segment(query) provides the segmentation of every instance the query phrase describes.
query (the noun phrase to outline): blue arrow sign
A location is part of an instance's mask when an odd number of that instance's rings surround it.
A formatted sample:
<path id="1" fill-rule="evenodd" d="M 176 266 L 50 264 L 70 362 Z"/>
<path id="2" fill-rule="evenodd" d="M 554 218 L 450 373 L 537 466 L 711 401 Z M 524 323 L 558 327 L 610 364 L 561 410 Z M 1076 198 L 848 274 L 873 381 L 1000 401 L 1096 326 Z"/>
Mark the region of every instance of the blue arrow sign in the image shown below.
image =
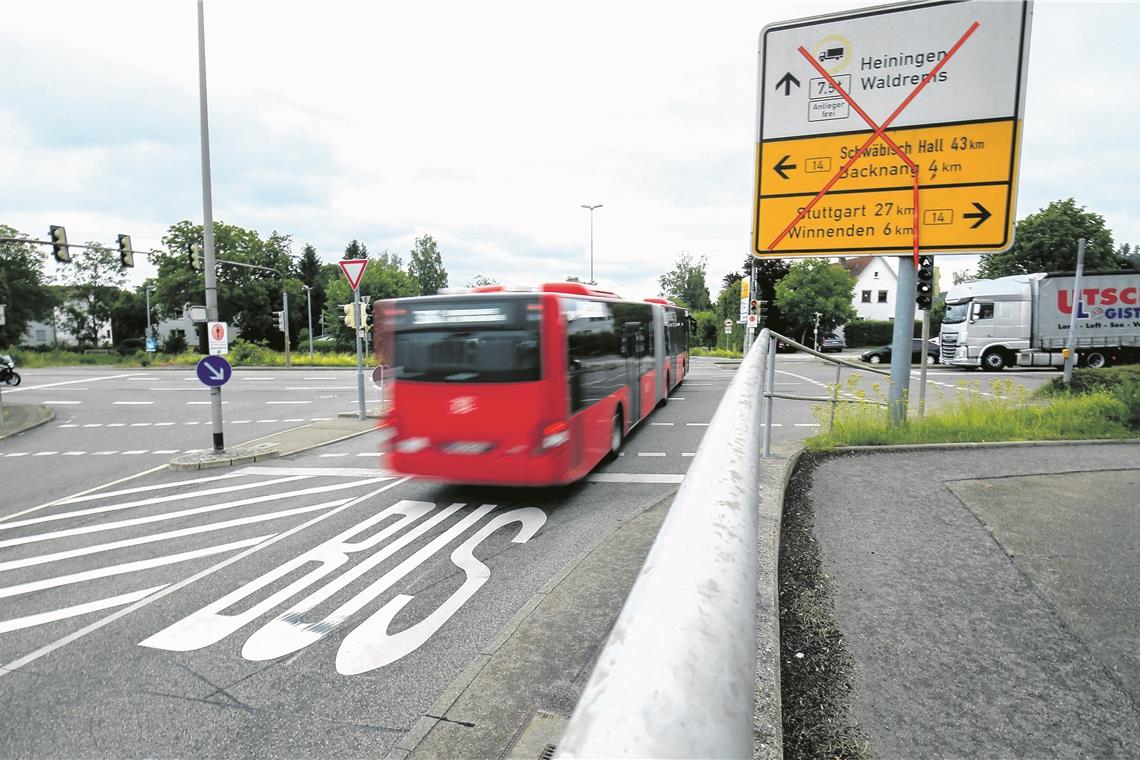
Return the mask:
<path id="1" fill-rule="evenodd" d="M 202 358 L 196 366 L 197 378 L 205 385 L 211 387 L 219 387 L 227 383 L 232 374 L 232 368 L 223 356 L 217 355 L 210 355 Z"/>

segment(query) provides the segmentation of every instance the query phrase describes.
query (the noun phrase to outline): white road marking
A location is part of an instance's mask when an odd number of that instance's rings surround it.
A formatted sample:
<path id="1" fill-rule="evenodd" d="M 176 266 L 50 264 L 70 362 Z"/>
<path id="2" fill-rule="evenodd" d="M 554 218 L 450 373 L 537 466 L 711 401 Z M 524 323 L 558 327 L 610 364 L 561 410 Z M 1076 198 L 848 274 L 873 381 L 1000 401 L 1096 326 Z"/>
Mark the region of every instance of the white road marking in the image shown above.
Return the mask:
<path id="1" fill-rule="evenodd" d="M 129 427 L 141 427 L 150 426 L 153 424 L 150 422 L 138 422 L 136 423 L 131 423 Z"/>
<path id="2" fill-rule="evenodd" d="M 410 479 L 405 477 L 376 489 L 276 536 L 272 539 L 244 551 L 171 586 L 148 589 L 142 597 L 127 607 L 88 625 L 9 663 L 0 664 L 0 679 L 5 676 L 79 639 L 116 621 L 137 610 L 247 557 L 338 513 L 399 485 Z"/>
<path id="3" fill-rule="evenodd" d="M 820 423 L 795 423 L 794 426 L 797 427 L 821 427 Z"/>
<path id="4" fill-rule="evenodd" d="M 126 426 L 126 423 L 108 423 L 105 427 L 111 428 L 115 428 L 122 427 Z"/>
<path id="5" fill-rule="evenodd" d="M 689 422 L 691 423 L 686 423 L 686 426 L 690 426 L 705 427 L 709 426 L 710 423 L 695 423 Z"/>
<path id="6" fill-rule="evenodd" d="M 651 422 L 650 425 L 653 426 L 674 426 L 675 423 L 671 422 Z"/>
<path id="7" fill-rule="evenodd" d="M 109 450 L 107 451 L 103 451 L 93 452 L 93 456 L 104 456 L 116 454 L 119 452 L 116 450 Z"/>
<path id="8" fill-rule="evenodd" d="M 184 488 L 185 486 L 236 478 L 242 476 L 242 470 L 213 476 L 189 479 L 171 483 L 165 483 L 111 491 L 105 491 L 67 498 L 57 501 L 54 505 L 66 505 L 151 491 L 175 488 Z M 117 453 L 113 452 L 96 452 L 97 454 L 106 453 Z M 0 528 L 4 528 L 4 523 L 0 523 Z"/>
<path id="9" fill-rule="evenodd" d="M 347 457 L 349 453 L 327 453 L 323 454 L 319 454 L 319 458 L 332 458 Z"/>
<path id="10" fill-rule="evenodd" d="M 181 518 L 292 497 L 322 493 L 376 483 L 391 479 L 389 475 L 360 480 L 282 493 L 276 493 L 178 511 L 68 529 L 0 541 L 0 548 L 44 541 L 147 524 Z M 11 527 L 10 522 L 3 527 Z"/>
<path id="11" fill-rule="evenodd" d="M 48 578 L 7 587 L 0 588 L 0 599 L 107 577 L 130 573 L 246 548 L 273 537 L 274 533 L 262 536 L 175 554 L 107 566 L 91 570 Z"/>
<path id="12" fill-rule="evenodd" d="M 123 455 L 139 455 L 148 453 L 149 450 L 128 450 L 120 452 Z"/>
<path id="13" fill-rule="evenodd" d="M 146 589 L 47 612 L 4 621 L 0 621 L 0 633 L 4 633 L 40 625 L 94 612 L 130 604 L 142 600 L 167 586 L 161 585 Z M 18 660 L 0 668 L 0 677 L 26 663 Z"/>
<path id="14" fill-rule="evenodd" d="M 315 418 L 310 418 L 309 421 L 327 421 L 331 419 L 333 419 L 329 417 L 319 417 Z"/>
<path id="15" fill-rule="evenodd" d="M 159 455 L 166 454 L 170 454 L 177 453 L 181 450 L 175 449 L 166 449 L 162 450 L 155 450 L 150 453 Z"/>
<path id="16" fill-rule="evenodd" d="M 391 474 L 367 468 L 334 468 L 275 467 L 257 466 L 250 466 L 237 471 L 236 475 L 299 475 L 341 477 L 369 477 L 381 474 Z"/>
<path id="17" fill-rule="evenodd" d="M 166 426 L 172 426 L 176 424 L 175 422 L 158 422 L 154 424 L 155 427 Z"/>
<path id="18" fill-rule="evenodd" d="M 60 453 L 57 451 L 44 451 L 40 452 L 33 453 L 33 456 L 49 456 L 54 455 Z"/>
<path id="19" fill-rule="evenodd" d="M 276 423 L 280 421 L 276 419 L 275 419 L 260 419 L 255 422 L 260 423 Z"/>
<path id="20" fill-rule="evenodd" d="M 41 402 L 42 404 L 49 405 L 79 405 L 83 403 L 81 401 L 69 400 L 46 400 Z M 9 393 L 12 391 L 4 391 Z"/>
<path id="21" fill-rule="evenodd" d="M 63 451 L 62 456 L 79 456 L 87 453 L 84 451 L 69 451 L 64 453 Z"/>
<path id="22" fill-rule="evenodd" d="M 680 455 L 683 457 L 693 457 L 695 456 L 695 452 L 684 452 Z"/>
<path id="23" fill-rule="evenodd" d="M 81 427 L 86 428 L 91 428 L 102 427 L 102 423 L 88 423 L 90 424 L 85 424 Z"/>
<path id="24" fill-rule="evenodd" d="M 4 562 L 0 562 L 0 572 L 29 567 L 72 558 L 177 538 L 263 522 L 338 507 L 350 499 L 340 499 L 323 503 L 269 513 L 255 515 L 165 532 L 62 551 Z"/>
<path id="25" fill-rule="evenodd" d="M 277 485 L 302 480 L 307 476 L 284 476 L 276 479 L 199 490 L 187 493 L 183 491 L 172 495 L 162 496 L 49 515 L 17 521 L 0 523 L 0 530 L 98 514 L 104 514 L 137 507 L 219 495 L 265 486 Z M 79 500 L 113 497 L 117 492 L 90 495 Z M 163 484 L 164 488 L 181 489 L 182 483 Z M 138 492 L 133 489 L 126 489 L 124 493 Z M 58 504 L 76 503 L 73 501 L 63 501 Z M 187 482 L 201 482 L 200 478 Z"/>
<path id="26" fill-rule="evenodd" d="M 231 423 L 229 424 L 248 424 L 252 421 L 250 420 L 233 420 L 229 422 Z"/>
<path id="27" fill-rule="evenodd" d="M 87 382 L 94 382 L 133 377 L 134 373 L 128 374 L 121 374 L 95 378 L 88 378 L 76 380 L 58 382 L 35 386 L 26 386 L 5 390 L 4 393 L 9 394 L 19 392 L 33 391 L 42 389 L 82 383 Z M 41 402 L 44 403 L 81 403 L 79 402 Z"/>
<path id="28" fill-rule="evenodd" d="M 64 428 L 74 428 L 81 427 L 77 424 L 71 423 L 67 424 L 62 424 L 57 426 L 57 427 Z"/>
<path id="29" fill-rule="evenodd" d="M 282 422 L 289 423 L 303 422 L 306 421 L 302 418 L 289 418 L 291 419 L 286 419 Z"/>
<path id="30" fill-rule="evenodd" d="M 636 455 L 639 457 L 664 457 L 668 455 L 664 452 L 640 452 Z"/>
<path id="31" fill-rule="evenodd" d="M 19 457 L 28 456 L 30 452 L 13 452 L 6 455 L 9 457 Z"/>
<path id="32" fill-rule="evenodd" d="M 685 476 L 681 474 L 649 474 L 627 473 L 597 473 L 586 476 L 585 480 L 589 482 L 606 483 L 681 483 Z"/>

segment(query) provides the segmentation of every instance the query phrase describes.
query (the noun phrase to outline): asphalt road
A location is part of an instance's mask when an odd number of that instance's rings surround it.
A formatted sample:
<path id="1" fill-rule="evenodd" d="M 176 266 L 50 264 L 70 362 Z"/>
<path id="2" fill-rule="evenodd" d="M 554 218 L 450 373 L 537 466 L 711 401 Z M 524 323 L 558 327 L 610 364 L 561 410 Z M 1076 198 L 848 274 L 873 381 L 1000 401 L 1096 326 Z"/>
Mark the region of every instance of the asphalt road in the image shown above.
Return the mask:
<path id="1" fill-rule="evenodd" d="M 176 451 L 209 447 L 209 396 L 186 371 L 113 372 L 79 369 L 28 372 L 20 399 L 55 405 L 55 422 L 0 443 L 6 496 L 0 508 L 0 757 L 204 756 L 217 757 L 499 756 L 540 715 L 567 716 L 735 368 L 699 358 L 682 387 L 628 437 L 619 456 L 573 487 L 554 489 L 463 488 L 392 476 L 377 469 L 375 435 L 369 434 L 257 467 L 178 473 L 160 467 Z M 224 392 L 227 440 L 247 440 L 354 408 L 356 389 L 349 371 L 239 371 Z M 835 370 L 806 356 L 781 357 L 777 372 L 778 388 L 817 396 Z M 797 441 L 819 429 L 810 403 L 776 401 L 774 441 Z"/>

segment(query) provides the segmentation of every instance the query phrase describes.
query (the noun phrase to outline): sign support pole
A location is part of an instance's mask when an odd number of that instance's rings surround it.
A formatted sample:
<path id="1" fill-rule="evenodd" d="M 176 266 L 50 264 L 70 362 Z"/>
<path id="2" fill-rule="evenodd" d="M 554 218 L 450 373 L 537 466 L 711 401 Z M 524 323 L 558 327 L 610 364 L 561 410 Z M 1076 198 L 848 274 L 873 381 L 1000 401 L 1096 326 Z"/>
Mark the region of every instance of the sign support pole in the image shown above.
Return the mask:
<path id="1" fill-rule="evenodd" d="M 282 282 L 283 314 L 284 352 L 285 367 L 291 367 L 291 357 L 290 346 L 291 340 L 289 326 L 288 296 L 285 287 L 285 282 L 283 278 Z"/>
<path id="2" fill-rule="evenodd" d="M 1067 344 L 1067 354 L 1065 358 L 1063 370 L 1063 381 L 1066 386 L 1071 385 L 1072 370 L 1076 360 L 1076 326 L 1077 316 L 1082 304 L 1080 297 L 1082 284 L 1083 264 L 1086 242 L 1085 237 L 1078 240 L 1077 260 L 1075 273 L 1073 305 L 1070 316 L 1069 334 Z"/>
<path id="3" fill-rule="evenodd" d="M 200 102 L 200 124 L 203 213 L 205 296 L 208 322 L 218 322 L 217 293 L 212 206 L 206 79 L 204 18 L 204 0 L 198 0 L 198 35 Z M 222 410 L 221 387 L 211 387 L 211 404 L 213 451 L 218 454 L 224 451 L 224 439 L 222 425 Z"/>
<path id="4" fill-rule="evenodd" d="M 896 427 L 906 420 L 909 388 L 911 355 L 914 327 L 916 288 L 917 277 L 913 256 L 902 256 L 897 259 L 899 267 L 893 330 L 888 401 L 891 424 Z"/>
<path id="5" fill-rule="evenodd" d="M 366 419 L 365 392 L 364 388 L 362 339 L 360 332 L 363 321 L 362 318 L 360 292 L 358 287 L 353 289 L 354 297 L 355 331 L 357 362 L 358 417 L 361 421 Z"/>

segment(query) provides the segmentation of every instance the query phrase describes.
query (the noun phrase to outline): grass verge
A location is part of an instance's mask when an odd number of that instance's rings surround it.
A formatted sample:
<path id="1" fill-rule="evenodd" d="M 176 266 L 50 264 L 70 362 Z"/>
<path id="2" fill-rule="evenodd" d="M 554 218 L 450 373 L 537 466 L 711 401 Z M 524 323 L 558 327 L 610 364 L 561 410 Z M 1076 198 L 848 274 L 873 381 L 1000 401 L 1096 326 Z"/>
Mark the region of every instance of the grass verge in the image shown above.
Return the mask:
<path id="1" fill-rule="evenodd" d="M 994 380 L 984 394 L 978 381 L 959 383 L 953 399 L 945 400 L 922 417 L 912 414 L 900 425 L 892 426 L 885 407 L 869 404 L 838 404 L 832 426 L 829 405 L 817 405 L 814 412 L 826 431 L 806 440 L 808 448 L 824 449 L 849 445 L 883 445 L 1013 441 L 1114 439 L 1140 437 L 1140 384 L 1127 377 L 1122 381 L 1106 384 L 1085 379 L 1079 391 L 1057 391 L 1051 384 L 1032 396 L 1008 379 Z M 885 400 L 878 386 L 874 384 L 871 395 L 858 388 L 858 378 L 852 378 L 840 389 L 843 397 L 877 401 Z"/>
<path id="2" fill-rule="evenodd" d="M 97 366 L 130 368 L 183 366 L 192 367 L 202 359 L 202 355 L 195 352 L 186 352 L 178 354 L 165 354 L 159 353 L 149 356 L 143 351 L 123 356 L 115 353 L 95 354 L 59 350 L 43 352 L 14 349 L 9 351 L 18 368 L 45 368 L 79 366 Z M 284 353 L 254 345 L 253 350 L 244 350 L 231 344 L 231 351 L 226 357 L 231 365 L 240 367 L 263 366 L 285 366 Z M 315 353 L 311 362 L 307 351 L 292 351 L 291 364 L 297 367 L 356 367 L 356 354 L 340 353 Z M 371 357 L 365 357 L 365 363 L 370 365 Z"/>

